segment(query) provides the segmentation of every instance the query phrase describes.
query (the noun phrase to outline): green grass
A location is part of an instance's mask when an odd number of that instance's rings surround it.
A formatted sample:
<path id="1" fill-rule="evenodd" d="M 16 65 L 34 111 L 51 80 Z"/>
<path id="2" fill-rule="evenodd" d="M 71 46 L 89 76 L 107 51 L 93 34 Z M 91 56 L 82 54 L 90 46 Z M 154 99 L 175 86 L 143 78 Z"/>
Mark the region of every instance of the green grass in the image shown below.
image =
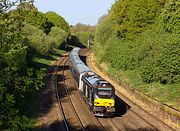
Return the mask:
<path id="1" fill-rule="evenodd" d="M 53 51 L 55 51 L 55 53 L 59 54 L 63 54 L 67 52 L 64 50 L 59 49 L 55 48 L 53 48 Z"/>
<path id="2" fill-rule="evenodd" d="M 108 65 L 108 70 L 109 74 L 110 74 L 117 77 L 120 80 L 126 83 L 131 87 L 141 92 L 158 101 L 164 103 L 177 109 L 180 110 L 180 85 L 179 83 L 175 84 L 168 84 L 164 85 L 157 82 L 149 83 L 149 84 L 142 81 L 140 74 L 138 70 L 131 70 L 125 71 L 121 70 L 117 70 L 109 66 Z"/>
<path id="3" fill-rule="evenodd" d="M 45 65 L 46 66 L 47 66 L 51 65 L 53 61 L 58 60 L 59 56 L 66 53 L 66 51 L 55 48 L 52 48 L 54 49 L 50 52 L 52 53 L 49 53 L 48 57 L 46 56 L 44 57 L 40 56 L 42 57 L 36 56 L 38 57 L 33 58 L 33 62 Z M 50 58 L 52 59 L 49 59 Z"/>
<path id="4" fill-rule="evenodd" d="M 48 66 L 49 65 L 50 65 L 52 61 L 44 58 L 35 57 L 34 59 L 33 57 L 33 62 L 40 63 Z"/>

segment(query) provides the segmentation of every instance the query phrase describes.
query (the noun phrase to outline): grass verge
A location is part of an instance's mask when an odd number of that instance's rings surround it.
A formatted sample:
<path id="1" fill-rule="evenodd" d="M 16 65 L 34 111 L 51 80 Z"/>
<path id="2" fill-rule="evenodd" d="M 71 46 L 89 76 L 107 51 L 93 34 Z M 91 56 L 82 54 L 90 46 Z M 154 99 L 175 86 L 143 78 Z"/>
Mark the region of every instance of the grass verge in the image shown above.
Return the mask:
<path id="1" fill-rule="evenodd" d="M 41 68 L 43 68 L 52 64 L 52 62 L 56 61 L 54 60 L 58 60 L 58 59 L 61 54 L 65 54 L 67 52 L 65 50 L 57 49 L 58 48 L 53 48 L 48 55 L 44 56 L 46 55 L 42 56 L 38 56 L 34 58 L 33 57 L 33 62 L 41 64 L 40 67 Z M 45 66 L 42 66 L 43 65 Z"/>

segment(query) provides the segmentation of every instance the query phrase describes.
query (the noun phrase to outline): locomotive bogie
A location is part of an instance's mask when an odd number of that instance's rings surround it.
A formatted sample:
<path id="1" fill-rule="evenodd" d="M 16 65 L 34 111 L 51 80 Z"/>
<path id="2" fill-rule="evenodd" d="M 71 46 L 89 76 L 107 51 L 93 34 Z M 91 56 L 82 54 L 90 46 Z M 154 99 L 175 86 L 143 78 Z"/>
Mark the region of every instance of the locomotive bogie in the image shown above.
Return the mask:
<path id="1" fill-rule="evenodd" d="M 113 116 L 115 113 L 115 108 L 113 107 L 102 107 L 104 106 L 98 107 L 94 106 L 93 113 L 94 111 L 94 115 L 99 116 Z"/>

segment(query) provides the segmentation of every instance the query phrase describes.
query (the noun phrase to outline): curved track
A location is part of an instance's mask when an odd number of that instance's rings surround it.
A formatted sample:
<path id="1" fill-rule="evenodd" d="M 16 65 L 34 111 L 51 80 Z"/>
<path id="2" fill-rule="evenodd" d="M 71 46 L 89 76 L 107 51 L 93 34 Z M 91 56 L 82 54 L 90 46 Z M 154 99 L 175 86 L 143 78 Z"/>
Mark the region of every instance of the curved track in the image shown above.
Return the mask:
<path id="1" fill-rule="evenodd" d="M 58 83 L 57 85 L 58 81 L 57 79 L 58 73 L 58 66 L 56 66 L 55 70 L 56 74 L 54 80 L 55 84 L 54 82 L 55 86 L 56 98 L 57 98 L 59 110 L 61 115 L 63 119 L 64 124 L 67 131 L 69 131 L 68 123 L 65 116 L 63 109 L 62 102 L 61 104 L 60 99 L 58 91 Z M 65 58 L 61 58 L 63 59 L 60 61 L 58 65 L 59 65 L 67 58 L 63 57 Z"/>
<path id="2" fill-rule="evenodd" d="M 60 98 L 61 97 L 60 94 L 62 95 L 62 91 L 61 93 L 58 91 L 61 91 L 57 88 L 59 88 L 58 85 L 58 76 L 60 72 L 58 70 L 59 66 L 60 66 L 61 66 L 61 71 L 63 76 L 64 76 L 64 72 L 68 59 L 68 57 L 63 57 L 59 63 L 59 65 L 58 67 L 57 65 L 56 70 L 55 85 L 56 94 L 59 105 L 59 108 L 62 118 L 63 116 L 63 120 L 65 127 L 67 131 L 71 130 L 71 128 L 66 117 L 67 115 L 65 111 L 66 107 L 65 109 L 65 106 Z M 75 127 L 79 130 L 85 131 L 85 128 L 84 128 L 82 123 L 81 122 L 79 117 L 74 107 L 68 92 L 68 88 L 65 84 L 65 79 L 66 78 L 62 77 L 63 83 L 61 87 L 62 88 L 63 86 L 64 90 L 63 92 L 64 98 L 65 96 L 68 100 L 70 106 L 72 110 L 71 113 L 73 113 L 77 121 L 76 124 L 77 126 L 77 122 L 79 127 Z"/>
<path id="3" fill-rule="evenodd" d="M 164 130 L 172 131 L 175 130 L 171 128 L 152 116 L 151 114 L 145 111 L 127 98 L 127 97 L 122 94 L 119 93 L 121 92 L 116 91 L 116 111 L 115 117 L 108 118 L 100 117 L 96 117 L 91 113 L 86 104 L 83 97 L 80 92 L 77 88 L 77 85 L 73 79 L 70 70 L 69 72 L 68 61 L 68 56 L 63 56 L 59 62 L 57 67 L 55 68 L 56 72 L 54 84 L 55 84 L 56 95 L 59 105 L 58 103 L 59 112 L 61 115 L 61 119 L 63 119 L 64 130 L 68 131 L 71 130 L 77 130 L 90 131 L 94 130 L 101 131 L 107 130 L 108 131 L 127 130 L 131 131 L 140 130 L 151 130 L 149 131 Z M 91 49 L 81 49 L 80 52 L 80 56 L 83 62 L 86 63 L 86 57 L 90 55 L 91 51 Z"/>

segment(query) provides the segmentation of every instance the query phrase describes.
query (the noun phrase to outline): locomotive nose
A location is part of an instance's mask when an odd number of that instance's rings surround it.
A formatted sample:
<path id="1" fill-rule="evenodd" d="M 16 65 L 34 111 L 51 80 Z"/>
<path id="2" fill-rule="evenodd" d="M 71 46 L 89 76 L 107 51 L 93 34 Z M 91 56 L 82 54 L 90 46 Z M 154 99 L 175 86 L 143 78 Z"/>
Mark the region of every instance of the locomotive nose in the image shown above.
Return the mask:
<path id="1" fill-rule="evenodd" d="M 94 106 L 100 106 L 109 107 L 113 107 L 114 105 L 114 100 L 110 99 L 95 99 L 94 102 Z"/>

